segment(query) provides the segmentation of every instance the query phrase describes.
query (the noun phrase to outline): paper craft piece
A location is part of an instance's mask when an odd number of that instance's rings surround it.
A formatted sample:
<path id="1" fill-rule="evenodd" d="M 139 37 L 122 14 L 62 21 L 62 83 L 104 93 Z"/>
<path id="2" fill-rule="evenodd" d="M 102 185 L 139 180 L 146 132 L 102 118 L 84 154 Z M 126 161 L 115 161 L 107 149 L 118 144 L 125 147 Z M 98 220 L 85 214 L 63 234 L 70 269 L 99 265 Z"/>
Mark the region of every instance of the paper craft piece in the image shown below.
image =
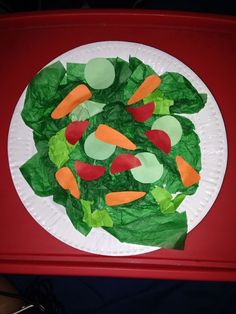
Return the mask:
<path id="1" fill-rule="evenodd" d="M 98 165 L 94 165 L 90 164 L 77 160 L 76 160 L 74 164 L 74 167 L 76 172 L 79 176 L 82 179 L 87 181 L 94 180 L 98 179 L 100 177 L 105 173 L 106 169 L 107 168 Z"/>
<path id="2" fill-rule="evenodd" d="M 200 178 L 200 176 L 198 172 L 187 162 L 180 156 L 176 156 L 176 161 L 177 167 L 181 177 L 182 182 L 185 187 L 189 187 L 199 182 Z"/>
<path id="3" fill-rule="evenodd" d="M 174 105 L 174 101 L 173 100 L 165 99 L 157 99 L 155 102 L 155 108 L 154 113 L 159 115 L 163 115 L 170 114 L 170 106 L 173 106 Z"/>
<path id="4" fill-rule="evenodd" d="M 154 111 L 155 106 L 154 102 L 153 102 L 146 104 L 138 106 L 139 107 L 131 108 L 127 108 L 127 111 L 130 112 L 134 119 L 138 122 L 143 122 L 149 119 L 152 115 Z"/>
<path id="5" fill-rule="evenodd" d="M 183 201 L 185 199 L 186 195 L 182 193 L 180 194 L 179 194 L 172 200 L 175 207 L 177 209 Z"/>
<path id="6" fill-rule="evenodd" d="M 113 65 L 108 59 L 104 58 L 96 58 L 92 59 L 86 64 L 84 74 L 85 78 L 87 82 L 92 88 L 97 89 L 105 89 L 112 85 L 114 81 L 115 77 L 115 70 Z"/>
<path id="7" fill-rule="evenodd" d="M 52 119 L 58 119 L 62 118 L 68 114 L 76 107 L 80 104 L 89 99 L 93 96 L 91 92 L 86 85 L 82 84 L 81 84 L 77 86 L 59 103 L 59 105 L 52 111 L 51 115 Z"/>
<path id="8" fill-rule="evenodd" d="M 57 167 L 58 168 L 62 167 L 63 165 L 69 158 L 70 153 L 74 150 L 74 145 L 72 145 L 66 140 L 65 133 L 65 129 L 62 129 L 49 139 L 48 146 L 48 155 L 50 159 Z"/>
<path id="9" fill-rule="evenodd" d="M 147 194 L 145 193 L 147 192 L 137 191 L 124 191 L 120 192 L 113 192 L 106 194 L 105 199 L 107 205 L 110 206 L 114 206 L 129 203 L 141 198 L 142 197 Z"/>
<path id="10" fill-rule="evenodd" d="M 103 109 L 106 104 L 102 103 L 100 103 L 88 100 L 84 102 L 78 106 L 71 112 L 69 116 L 72 121 L 82 121 L 86 120 L 95 115 L 103 111 Z"/>
<path id="11" fill-rule="evenodd" d="M 173 100 L 164 98 L 164 94 L 158 89 L 143 99 L 145 104 L 154 101 L 155 105 L 154 114 L 163 115 L 170 114 L 170 106 L 172 106 L 174 105 L 174 101 Z"/>
<path id="12" fill-rule="evenodd" d="M 119 154 L 112 162 L 112 164 L 110 170 L 111 174 L 113 174 L 121 172 L 132 169 L 132 168 L 139 167 L 141 164 L 140 160 L 136 157 L 134 155 L 128 154 Z"/>
<path id="13" fill-rule="evenodd" d="M 95 133 L 96 132 L 94 132 L 90 134 L 85 141 L 84 146 L 84 150 L 87 156 L 88 156 L 91 158 L 98 160 L 104 160 L 108 158 L 115 152 L 116 146 L 114 145 L 108 144 L 96 138 Z"/>
<path id="14" fill-rule="evenodd" d="M 89 201 L 83 200 L 81 198 L 81 201 L 82 209 L 84 213 L 83 218 L 83 222 L 85 222 L 88 226 L 93 227 L 111 227 L 113 226 L 113 222 L 108 212 L 104 209 L 92 211 L 91 209 L 91 205 L 94 203 Z"/>
<path id="15" fill-rule="evenodd" d="M 89 122 L 87 121 L 73 121 L 75 122 L 71 122 L 66 128 L 65 132 L 65 136 L 68 142 L 73 145 L 77 143 L 80 139 L 87 128 L 89 124 Z"/>
<path id="16" fill-rule="evenodd" d="M 160 179 L 163 173 L 163 165 L 159 163 L 159 162 L 154 154 L 147 152 L 143 152 L 135 155 L 140 161 L 142 165 L 136 168 L 132 169 L 131 168 L 131 172 L 135 180 L 136 180 L 142 183 L 153 183 Z"/>
<path id="17" fill-rule="evenodd" d="M 177 195 L 173 200 L 170 192 L 165 189 L 157 186 L 151 192 L 153 196 L 159 205 L 160 207 L 160 209 L 163 214 L 167 214 L 174 213 L 179 206 L 181 204 L 185 197 L 185 194 L 181 194 Z"/>
<path id="18" fill-rule="evenodd" d="M 165 132 L 169 135 L 171 142 L 171 146 L 173 146 L 177 144 L 180 140 L 182 136 L 183 132 L 182 127 L 180 123 L 175 117 L 168 115 L 166 115 L 155 120 L 155 121 L 152 126 L 152 130 L 161 130 Z"/>
<path id="19" fill-rule="evenodd" d="M 124 135 L 118 131 L 104 124 L 100 124 L 95 132 L 95 134 L 96 138 L 108 144 L 115 145 L 119 147 L 124 148 L 130 150 L 135 150 L 137 146 Z"/>
<path id="20" fill-rule="evenodd" d="M 182 183 L 184 172 L 178 176 L 177 161 L 173 160 L 173 156 L 180 155 L 185 160 L 191 162 L 191 167 L 200 171 L 201 165 L 201 149 L 198 136 L 194 129 L 194 124 L 187 118 L 180 115 L 184 113 L 198 113 L 203 107 L 207 99 L 201 94 L 180 74 L 168 72 L 161 74 L 161 85 L 149 93 L 154 87 L 148 83 L 149 76 L 155 74 L 154 70 L 137 58 L 130 56 L 128 62 L 114 56 L 108 63 L 111 67 L 115 67 L 115 80 L 109 81 L 110 87 L 103 89 L 94 89 L 85 82 L 85 64 L 75 64 L 67 65 L 67 70 L 59 61 L 44 68 L 30 83 L 28 87 L 21 115 L 25 124 L 31 128 L 37 153 L 19 168 L 22 174 L 37 196 L 51 196 L 54 202 L 64 206 L 66 213 L 76 230 L 86 236 L 93 227 L 104 227 L 104 232 L 111 234 L 120 242 L 167 248 L 183 249 L 186 234 L 188 229 L 186 212 L 176 210 L 186 196 L 180 192 L 191 195 L 196 192 L 198 184 L 186 188 Z M 169 155 L 165 155 L 154 146 L 144 134 L 146 130 L 148 135 L 167 133 L 172 145 L 176 144 Z M 68 126 L 67 133 L 74 132 L 72 127 L 88 120 L 90 124 L 77 144 L 78 136 L 74 139 L 68 139 L 73 145 L 66 140 L 65 127 L 72 121 L 78 122 Z M 59 119 L 65 115 L 61 120 L 53 120 L 50 115 L 65 94 L 68 93 L 64 100 L 65 107 L 58 107 L 52 115 Z M 95 130 L 102 124 L 102 140 L 95 137 Z M 74 95 L 71 89 L 80 83 L 83 83 L 77 88 L 82 90 L 79 94 Z M 151 193 L 157 185 L 161 186 L 155 199 Z M 107 71 L 104 75 L 98 75 L 99 82 L 106 80 Z M 136 101 L 135 105 L 126 106 L 129 98 Z M 91 69 L 92 75 L 100 68 L 96 66 Z M 133 156 L 125 159 L 123 153 L 131 154 Z M 168 150 L 154 141 L 164 152 Z M 154 112 L 151 107 L 150 102 L 155 102 Z M 138 161 L 138 166 L 134 167 L 133 160 Z M 168 189 L 177 196 L 172 197 Z M 108 244 L 108 252 L 113 244 Z M 173 128 L 172 132 L 168 132 L 169 128 Z M 154 75 L 154 78 L 160 81 L 158 77 Z M 187 170 L 187 175 L 192 177 Z M 140 123 L 135 121 L 145 121 Z"/>
<path id="21" fill-rule="evenodd" d="M 138 88 L 130 98 L 128 101 L 128 105 L 131 105 L 141 100 L 147 96 L 151 93 L 160 85 L 161 81 L 160 77 L 158 75 L 154 74 L 148 76 L 144 81 Z"/>
<path id="22" fill-rule="evenodd" d="M 151 193 L 157 202 L 160 203 L 163 201 L 168 200 L 170 201 L 172 198 L 172 196 L 170 192 L 165 189 L 158 186 L 156 186 L 151 192 Z"/>
<path id="23" fill-rule="evenodd" d="M 55 174 L 55 177 L 58 183 L 63 189 L 68 190 L 71 194 L 73 196 L 78 199 L 80 198 L 80 191 L 76 180 L 71 170 L 67 167 L 62 167 L 64 168 L 60 168 Z"/>
<path id="24" fill-rule="evenodd" d="M 162 151 L 167 154 L 169 154 L 171 150 L 171 141 L 169 135 L 165 132 L 161 130 L 149 130 L 145 132 L 145 134 L 152 143 L 158 148 Z"/>

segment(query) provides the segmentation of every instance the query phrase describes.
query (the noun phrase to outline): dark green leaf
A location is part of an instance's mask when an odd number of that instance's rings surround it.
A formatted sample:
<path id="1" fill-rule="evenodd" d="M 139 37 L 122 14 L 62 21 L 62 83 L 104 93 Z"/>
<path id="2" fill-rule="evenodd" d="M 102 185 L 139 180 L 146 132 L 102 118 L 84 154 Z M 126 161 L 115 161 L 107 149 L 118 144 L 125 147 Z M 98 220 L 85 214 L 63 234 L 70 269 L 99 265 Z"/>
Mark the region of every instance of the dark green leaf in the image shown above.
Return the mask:
<path id="1" fill-rule="evenodd" d="M 46 124 L 45 119 L 50 116 L 52 109 L 59 103 L 60 95 L 58 95 L 58 90 L 60 83 L 64 76 L 65 70 L 63 66 L 59 61 L 41 70 L 32 80 L 28 86 L 26 96 L 23 110 L 21 114 L 24 121 L 28 126 L 35 130 L 42 129 Z"/>
<path id="2" fill-rule="evenodd" d="M 48 196 L 53 194 L 55 186 L 57 185 L 54 176 L 56 169 L 55 167 L 48 158 L 42 157 L 41 157 L 39 153 L 37 153 L 23 165 L 20 168 L 20 170 L 26 180 L 32 188 L 37 195 L 42 196 Z"/>
<path id="3" fill-rule="evenodd" d="M 200 111 L 204 106 L 206 100 L 205 96 L 200 95 L 196 89 L 193 86 L 185 77 L 178 73 L 172 72 L 168 72 L 161 75 L 161 85 L 159 86 L 159 90 L 164 93 L 164 97 L 169 99 L 174 100 L 174 105 L 170 107 L 170 113 L 195 113 Z"/>
<path id="4" fill-rule="evenodd" d="M 84 214 L 81 205 L 80 201 L 69 195 L 68 196 L 66 206 L 66 212 L 75 228 L 79 231 L 84 235 L 86 235 L 90 232 L 91 228 L 84 222 L 83 221 L 83 216 Z"/>
<path id="5" fill-rule="evenodd" d="M 70 81 L 75 82 L 82 83 L 80 82 L 85 82 L 84 75 L 85 64 L 71 63 L 67 63 L 67 81 L 70 82 Z"/>
<path id="6" fill-rule="evenodd" d="M 106 230 L 116 237 L 122 242 L 134 243 L 147 245 L 154 246 L 158 246 L 166 248 L 170 248 L 181 249 L 183 248 L 187 230 L 186 213 L 180 213 L 176 212 L 172 214 L 162 215 L 158 213 L 150 213 L 142 217 L 142 219 L 136 219 L 129 223 L 123 223 L 115 225 L 111 228 L 106 228 Z M 121 219 L 123 222 L 126 211 L 121 211 Z M 145 211 L 145 208 L 141 209 Z"/>

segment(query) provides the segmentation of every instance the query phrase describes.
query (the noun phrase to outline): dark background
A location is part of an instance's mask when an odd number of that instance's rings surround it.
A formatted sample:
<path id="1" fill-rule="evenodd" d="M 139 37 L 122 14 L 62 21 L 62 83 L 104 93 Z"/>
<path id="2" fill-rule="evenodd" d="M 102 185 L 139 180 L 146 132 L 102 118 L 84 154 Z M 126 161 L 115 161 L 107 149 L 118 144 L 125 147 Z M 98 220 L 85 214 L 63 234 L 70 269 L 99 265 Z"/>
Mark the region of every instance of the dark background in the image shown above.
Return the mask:
<path id="1" fill-rule="evenodd" d="M 229 15 L 235 15 L 236 11 L 236 5 L 234 0 L 223 0 L 225 1 L 213 0 L 109 0 L 111 1 L 105 0 L 0 0 L 0 12 L 5 13 L 28 11 L 48 10 L 63 9 L 97 8 L 122 8 L 145 9 L 171 10 L 184 11 L 191 11 Z"/>
<path id="2" fill-rule="evenodd" d="M 76 314 L 95 313 L 99 314 L 114 313 L 130 314 L 135 313 L 159 314 L 180 313 L 197 314 L 202 313 L 227 314 L 236 313 L 236 284 L 221 282 L 204 282 L 136 279 L 79 277 L 48 276 L 8 275 L 8 279 L 17 289 L 21 296 L 34 302 L 43 304 L 49 314 L 60 313 Z M 216 1 L 210 0 L 206 1 L 200 0 L 196 1 L 172 0 L 159 1 L 151 0 L 131 0 L 127 1 L 117 0 L 110 1 L 82 0 L 57 0 L 52 1 L 40 0 L 35 1 L 17 0 L 0 0 L 0 14 L 29 11 L 53 10 L 64 9 L 115 8 L 152 9 L 210 13 L 236 16 L 234 1 Z"/>

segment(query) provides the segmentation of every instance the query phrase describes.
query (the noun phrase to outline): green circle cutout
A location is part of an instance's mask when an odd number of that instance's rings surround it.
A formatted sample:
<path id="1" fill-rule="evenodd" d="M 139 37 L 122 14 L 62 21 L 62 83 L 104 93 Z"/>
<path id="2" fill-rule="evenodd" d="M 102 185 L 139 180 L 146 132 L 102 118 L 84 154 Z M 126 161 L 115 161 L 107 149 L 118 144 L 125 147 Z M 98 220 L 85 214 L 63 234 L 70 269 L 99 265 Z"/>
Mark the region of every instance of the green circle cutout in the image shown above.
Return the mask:
<path id="1" fill-rule="evenodd" d="M 169 135 L 171 142 L 171 146 L 173 146 L 177 144 L 180 140 L 182 136 L 183 132 L 182 127 L 180 123 L 175 117 L 168 115 L 159 118 L 155 120 L 152 126 L 152 129 L 161 130 L 165 132 Z"/>
<path id="2" fill-rule="evenodd" d="M 115 70 L 113 65 L 108 59 L 104 58 L 96 58 L 92 59 L 86 64 L 84 74 L 86 80 L 89 85 L 90 86 L 95 89 L 105 89 L 112 85 L 114 81 L 115 77 Z"/>
<path id="3" fill-rule="evenodd" d="M 131 172 L 135 180 L 136 180 L 142 183 L 153 183 L 160 179 L 163 173 L 163 165 L 159 163 L 159 162 L 154 154 L 147 152 L 143 152 L 135 155 L 140 161 L 141 162 L 141 166 L 131 169 Z"/>
<path id="4" fill-rule="evenodd" d="M 101 141 L 95 137 L 95 132 L 94 132 L 90 134 L 85 141 L 84 146 L 84 150 L 88 157 L 99 160 L 104 160 L 108 158 L 115 152 L 116 146 L 114 145 L 108 144 Z"/>

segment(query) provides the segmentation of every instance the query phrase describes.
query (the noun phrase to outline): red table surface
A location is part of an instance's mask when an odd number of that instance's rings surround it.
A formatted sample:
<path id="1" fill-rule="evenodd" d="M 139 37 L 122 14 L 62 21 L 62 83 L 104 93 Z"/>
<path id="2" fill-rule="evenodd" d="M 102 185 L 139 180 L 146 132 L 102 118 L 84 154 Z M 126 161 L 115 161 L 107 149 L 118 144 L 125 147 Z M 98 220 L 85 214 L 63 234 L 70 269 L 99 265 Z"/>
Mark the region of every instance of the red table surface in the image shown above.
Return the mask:
<path id="1" fill-rule="evenodd" d="M 233 17 L 154 11 L 85 11 L 77 11 L 18 14 L 14 15 L 1 15 L 0 20 L 0 60 L 1 96 L 0 100 L 1 142 L 0 243 L 0 273 L 53 274 L 95 276 L 135 277 L 177 279 L 206 280 L 223 280 L 232 281 L 236 280 L 236 209 L 234 203 L 236 164 L 235 115 L 236 27 L 236 21 Z M 22 204 L 15 190 L 9 170 L 7 150 L 7 140 L 10 121 L 17 101 L 27 84 L 37 72 L 50 61 L 62 53 L 84 44 L 106 40 L 118 40 L 142 43 L 162 50 L 176 57 L 190 67 L 206 84 L 216 98 L 225 122 L 228 140 L 228 165 L 222 188 L 216 201 L 204 220 L 188 235 L 185 249 L 181 251 L 163 249 L 142 255 L 127 257 L 112 257 L 95 255 L 77 250 L 59 241 L 42 228 L 30 215 Z"/>

